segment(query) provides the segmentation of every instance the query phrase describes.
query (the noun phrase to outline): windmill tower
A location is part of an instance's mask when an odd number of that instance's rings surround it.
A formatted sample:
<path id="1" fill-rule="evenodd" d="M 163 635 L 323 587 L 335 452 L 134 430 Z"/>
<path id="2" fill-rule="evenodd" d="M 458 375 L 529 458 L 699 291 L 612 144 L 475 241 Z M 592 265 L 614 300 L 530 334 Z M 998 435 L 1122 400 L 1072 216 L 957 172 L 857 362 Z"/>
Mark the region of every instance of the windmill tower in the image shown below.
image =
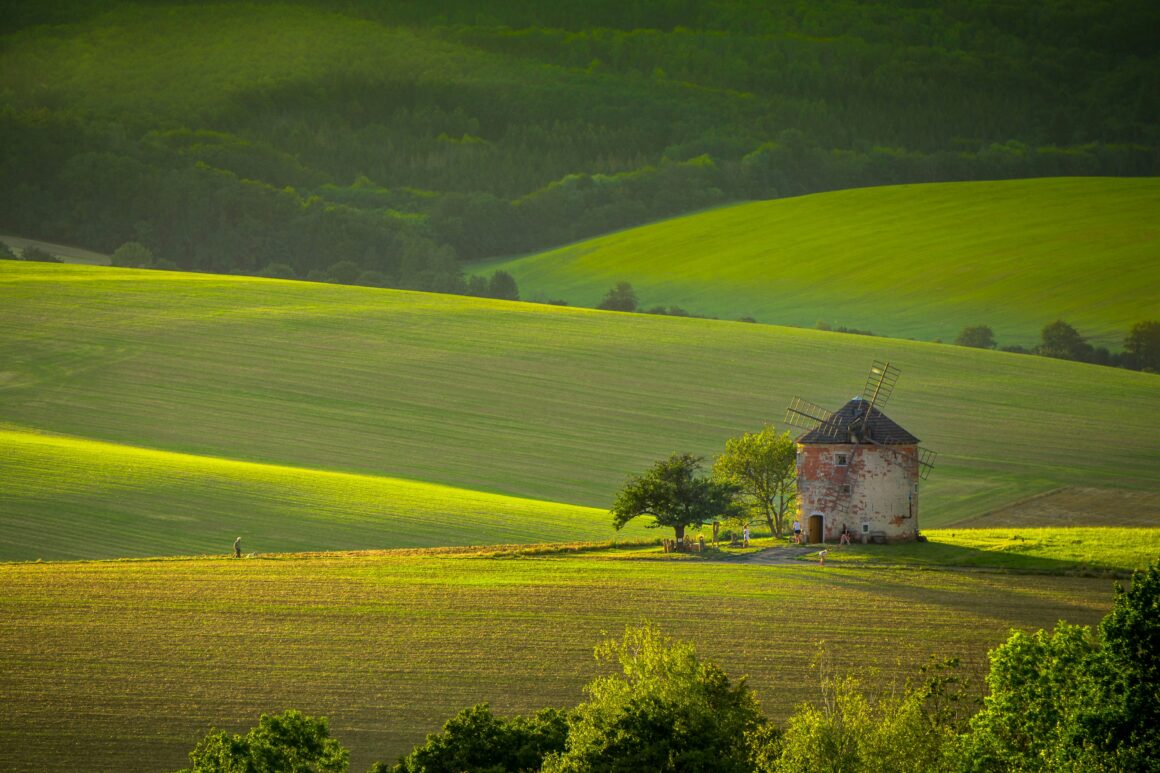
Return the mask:
<path id="1" fill-rule="evenodd" d="M 844 526 L 852 532 L 852 539 L 881 542 L 909 541 L 918 538 L 918 493 L 920 480 L 925 480 L 933 467 L 936 454 L 919 446 L 919 440 L 884 414 L 881 409 L 889 400 L 900 375 L 898 368 L 876 360 L 870 369 L 863 392 L 833 413 L 795 396 L 786 413 L 786 423 L 808 430 L 797 439 L 797 479 L 799 518 L 811 542 L 837 541 Z"/>

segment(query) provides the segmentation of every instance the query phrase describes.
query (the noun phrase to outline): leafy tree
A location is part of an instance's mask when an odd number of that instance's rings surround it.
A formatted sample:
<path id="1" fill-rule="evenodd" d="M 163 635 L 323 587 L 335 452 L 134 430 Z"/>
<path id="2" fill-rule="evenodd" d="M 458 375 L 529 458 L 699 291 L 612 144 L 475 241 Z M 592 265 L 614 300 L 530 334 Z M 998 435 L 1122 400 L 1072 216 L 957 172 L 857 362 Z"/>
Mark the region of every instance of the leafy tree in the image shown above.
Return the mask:
<path id="1" fill-rule="evenodd" d="M 984 699 L 984 708 L 972 719 L 962 747 L 962 769 L 969 771 L 1160 771 L 1160 561 L 1144 572 L 1136 572 L 1129 591 L 1117 585 L 1115 604 L 1094 634 L 1089 628 L 1059 623 L 1054 630 L 1028 634 L 1017 632 L 991 654 L 991 668 L 986 680 L 991 693 Z"/>
<path id="2" fill-rule="evenodd" d="M 0 260 L 20 260 L 21 258 L 17 256 L 10 246 L 4 242 L 0 242 Z"/>
<path id="3" fill-rule="evenodd" d="M 1062 359 L 1078 361 L 1086 361 L 1091 357 L 1092 348 L 1078 332 L 1074 327 L 1062 320 L 1058 320 L 1044 327 L 1041 333 L 1042 342 L 1038 349 L 1038 353 L 1045 356 Z"/>
<path id="4" fill-rule="evenodd" d="M 657 462 L 642 475 L 632 476 L 617 494 L 611 511 L 614 527 L 618 530 L 634 518 L 644 515 L 652 516 L 655 522 L 649 527 L 673 527 L 678 543 L 683 542 L 685 527 L 705 523 L 719 517 L 735 517 L 742 511 L 734 499 L 738 489 L 735 485 L 698 476 L 702 459 L 686 453 L 673 455 Z"/>
<path id="5" fill-rule="evenodd" d="M 329 267 L 329 277 L 331 281 L 341 284 L 354 284 L 363 271 L 358 264 L 352 261 L 347 260 L 336 262 Z"/>
<path id="6" fill-rule="evenodd" d="M 621 281 L 608 291 L 596 308 L 604 310 L 631 312 L 636 311 L 638 304 L 638 299 L 630 283 Z"/>
<path id="7" fill-rule="evenodd" d="M 330 738 L 326 719 L 308 717 L 293 708 L 277 715 L 261 715 L 258 727 L 251 729 L 245 736 L 231 735 L 223 731 L 213 731 L 203 738 L 190 754 L 191 767 L 182 773 L 346 773 L 349 762 L 349 752 L 335 739 Z"/>
<path id="8" fill-rule="evenodd" d="M 565 751 L 547 757 L 543 769 L 547 773 L 563 773 L 567 771 L 751 771 L 747 738 L 764 724 L 755 696 L 742 679 L 735 685 L 717 665 L 699 659 L 692 644 L 667 639 L 652 625 L 626 628 L 623 639 L 605 641 L 595 649 L 599 661 L 620 663 L 621 673 L 598 678 L 584 688 L 589 698 L 570 715 Z"/>
<path id="9" fill-rule="evenodd" d="M 280 262 L 269 262 L 258 274 L 259 277 L 282 279 L 297 279 L 295 271 L 290 265 Z"/>
<path id="10" fill-rule="evenodd" d="M 783 533 L 786 515 L 796 502 L 796 447 L 788 431 L 779 435 L 771 425 L 765 425 L 759 432 L 746 434 L 726 440 L 725 452 L 713 463 L 713 475 L 716 479 L 736 486 L 750 514 L 765 520 L 772 533 L 779 536 Z"/>
<path id="11" fill-rule="evenodd" d="M 455 773 L 461 771 L 539 771 L 546 754 L 563 751 L 567 734 L 567 715 L 558 709 L 544 709 L 529 717 L 517 716 L 509 720 L 494 716 L 487 704 L 480 704 L 463 710 L 445 724 L 441 733 L 429 735 L 423 745 L 416 747 L 391 768 L 381 762 L 372 767 L 371 773 Z"/>
<path id="12" fill-rule="evenodd" d="M 968 326 L 963 329 L 956 338 L 954 344 L 961 346 L 965 346 L 978 348 L 991 349 L 995 348 L 996 343 L 993 331 L 988 325 L 979 325 L 977 326 Z"/>
<path id="13" fill-rule="evenodd" d="M 154 260 L 154 254 L 145 246 L 138 242 L 126 242 L 119 246 L 111 255 L 111 265 L 118 267 L 151 267 Z"/>
<path id="14" fill-rule="evenodd" d="M 1124 349 L 1130 358 L 1131 365 L 1137 369 L 1160 373 L 1160 321 L 1144 321 L 1136 324 L 1132 327 L 1124 341 Z"/>
<path id="15" fill-rule="evenodd" d="M 487 296 L 492 298 L 508 300 L 519 300 L 519 293 L 518 286 L 514 277 L 508 272 L 502 270 L 498 270 L 493 273 L 488 281 Z"/>
<path id="16" fill-rule="evenodd" d="M 62 259 L 37 246 L 33 245 L 23 249 L 22 256 L 25 261 L 52 263 L 63 263 Z"/>

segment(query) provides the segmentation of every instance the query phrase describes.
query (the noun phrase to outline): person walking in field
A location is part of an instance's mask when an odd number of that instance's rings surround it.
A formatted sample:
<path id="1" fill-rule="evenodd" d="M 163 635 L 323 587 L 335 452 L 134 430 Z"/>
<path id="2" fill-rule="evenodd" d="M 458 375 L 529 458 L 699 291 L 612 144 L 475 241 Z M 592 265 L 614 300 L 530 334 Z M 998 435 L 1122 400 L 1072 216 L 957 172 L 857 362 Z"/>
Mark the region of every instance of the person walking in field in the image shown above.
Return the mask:
<path id="1" fill-rule="evenodd" d="M 241 558 L 242 554 L 240 544 L 241 539 L 239 535 L 234 543 L 234 558 Z"/>
<path id="2" fill-rule="evenodd" d="M 743 543 L 744 547 L 749 547 L 750 539 L 750 529 L 748 524 L 746 524 L 743 529 Z"/>
<path id="3" fill-rule="evenodd" d="M 826 555 L 828 554 L 828 550 L 822 549 L 818 554 L 820 565 L 822 567 L 824 567 L 824 563 Z"/>
<path id="4" fill-rule="evenodd" d="M 792 526 L 794 534 L 795 543 L 801 544 L 801 535 L 802 529 L 800 521 L 795 520 Z"/>

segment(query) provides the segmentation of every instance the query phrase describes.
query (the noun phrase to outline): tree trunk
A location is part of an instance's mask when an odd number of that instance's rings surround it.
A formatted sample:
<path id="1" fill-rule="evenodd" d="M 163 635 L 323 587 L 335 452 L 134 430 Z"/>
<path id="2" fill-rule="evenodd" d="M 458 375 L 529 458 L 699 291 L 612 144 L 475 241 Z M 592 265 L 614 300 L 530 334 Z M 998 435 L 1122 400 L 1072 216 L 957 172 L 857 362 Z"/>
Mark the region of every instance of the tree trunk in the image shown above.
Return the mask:
<path id="1" fill-rule="evenodd" d="M 676 542 L 678 551 L 683 550 L 685 525 L 680 525 L 674 526 Z"/>

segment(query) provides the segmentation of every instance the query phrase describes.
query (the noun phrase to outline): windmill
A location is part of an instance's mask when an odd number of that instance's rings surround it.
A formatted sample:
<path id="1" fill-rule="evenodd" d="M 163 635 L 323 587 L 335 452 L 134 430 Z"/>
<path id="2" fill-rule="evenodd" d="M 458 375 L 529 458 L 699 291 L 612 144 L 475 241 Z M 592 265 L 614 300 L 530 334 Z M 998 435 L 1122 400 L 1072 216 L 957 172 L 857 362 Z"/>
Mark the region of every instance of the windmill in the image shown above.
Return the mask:
<path id="1" fill-rule="evenodd" d="M 785 416 L 785 423 L 839 442 L 850 442 L 856 444 L 868 443 L 891 451 L 898 457 L 898 452 L 887 443 L 874 436 L 876 426 L 884 424 L 879 419 L 882 407 L 886 405 L 892 395 L 901 373 L 900 369 L 887 362 L 876 361 L 871 364 L 861 395 L 845 407 L 853 406 L 853 411 L 840 410 L 836 412 L 831 412 L 813 403 L 796 396 L 792 399 Z M 921 479 L 926 480 L 933 469 L 938 452 L 918 446 L 918 460 Z"/>
<path id="2" fill-rule="evenodd" d="M 926 480 L 934 466 L 936 452 L 918 446 L 919 440 L 881 412 L 894 393 L 901 371 L 888 362 L 875 361 L 871 366 L 861 393 L 834 412 L 795 396 L 786 410 L 785 423 L 806 430 L 797 440 L 799 495 L 802 515 L 809 519 L 811 539 L 826 539 L 836 522 L 846 524 L 852 519 L 861 521 L 864 536 L 871 535 L 884 541 L 917 538 L 917 508 L 918 480 Z"/>

